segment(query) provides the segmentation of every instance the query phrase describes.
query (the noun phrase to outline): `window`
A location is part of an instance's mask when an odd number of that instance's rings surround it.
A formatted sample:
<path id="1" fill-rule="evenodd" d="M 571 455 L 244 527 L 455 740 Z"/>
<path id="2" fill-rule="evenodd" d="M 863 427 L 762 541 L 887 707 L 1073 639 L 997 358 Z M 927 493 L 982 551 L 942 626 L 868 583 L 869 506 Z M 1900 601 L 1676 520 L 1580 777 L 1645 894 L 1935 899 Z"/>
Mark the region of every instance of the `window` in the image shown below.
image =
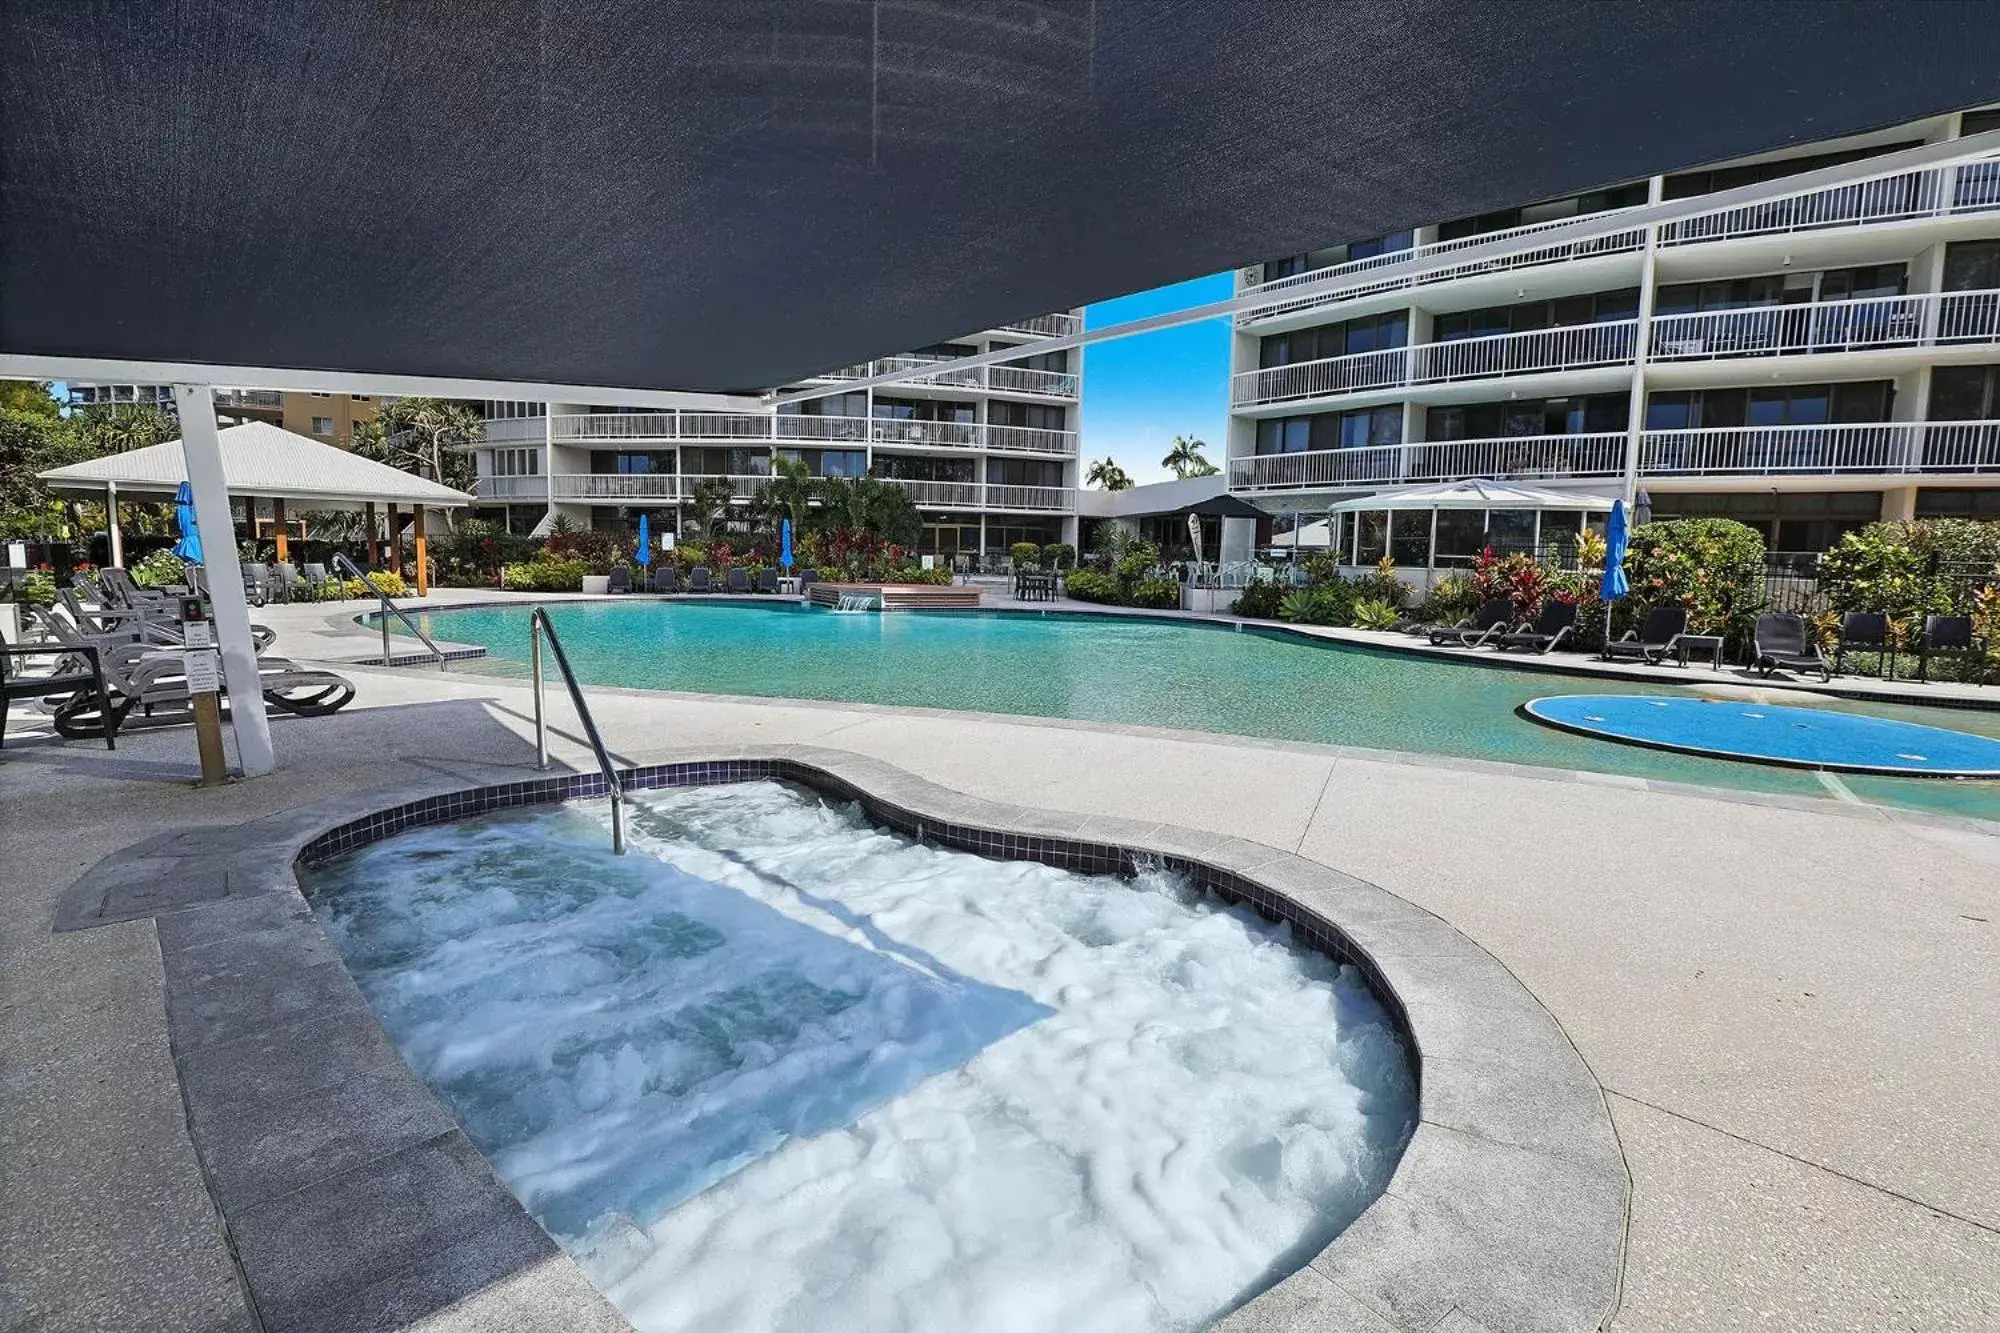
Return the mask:
<path id="1" fill-rule="evenodd" d="M 1819 296 L 1822 301 L 1901 296 L 1907 290 L 1907 269 L 1905 264 L 1895 263 L 1827 271 L 1821 275 Z"/>
<path id="2" fill-rule="evenodd" d="M 994 484 L 1045 487 L 1060 487 L 1064 484 L 1063 463 L 1043 460 L 990 458 L 987 463 L 987 482 Z"/>
<path id="3" fill-rule="evenodd" d="M 1556 435 L 1624 431 L 1630 400 L 1625 393 L 1505 401 L 1433 407 L 1427 411 L 1425 439 L 1432 441 L 1484 439 L 1523 435 Z"/>
<path id="4" fill-rule="evenodd" d="M 1965 112 L 1961 119 L 1960 136 L 1967 136 L 2000 128 L 2000 108 L 1989 108 L 1982 110 Z"/>
<path id="5" fill-rule="evenodd" d="M 492 474 L 498 476 L 530 476 L 539 474 L 540 449 L 499 449 L 492 452 Z"/>
<path id="6" fill-rule="evenodd" d="M 1067 350 L 1057 350 L 1036 354 L 1002 363 L 1010 367 L 1065 373 L 1070 369 Z"/>
<path id="7" fill-rule="evenodd" d="M 1956 517 L 2000 522 L 2000 489 L 1959 489 L 1919 488 L 1914 512 L 1917 518 Z"/>
<path id="8" fill-rule="evenodd" d="M 878 453 L 873 460 L 872 476 L 893 480 L 938 481 L 969 483 L 975 480 L 975 461 L 971 459 L 916 457 Z"/>
<path id="9" fill-rule="evenodd" d="M 1484 518 L 1482 511 L 1465 509 L 1440 509 L 1436 516 L 1436 548 L 1434 558 L 1437 564 L 1470 564 L 1480 553 L 1485 543 Z"/>
<path id="10" fill-rule="evenodd" d="M 1495 307 L 1438 315 L 1434 327 L 1434 340 L 1444 341 L 1637 318 L 1638 288 L 1630 288 L 1589 295 Z"/>
<path id="11" fill-rule="evenodd" d="M 789 415 L 847 417 L 865 417 L 868 413 L 868 399 L 865 391 L 850 391 L 783 405 L 779 409 L 780 414 Z"/>
<path id="12" fill-rule="evenodd" d="M 1388 511 L 1363 511 L 1358 517 L 1356 563 L 1360 565 L 1374 565 L 1387 553 L 1388 527 Z"/>
<path id="13" fill-rule="evenodd" d="M 1431 533 L 1432 513 L 1428 510 L 1402 510 L 1391 513 L 1389 553 L 1397 565 L 1408 568 L 1427 568 L 1431 562 Z"/>
<path id="14" fill-rule="evenodd" d="M 1933 369 L 1927 417 L 1931 420 L 1994 420 L 2000 408 L 2000 365 L 1976 365 L 1972 366 L 1938 366 Z"/>
<path id="15" fill-rule="evenodd" d="M 350 394 L 350 401 L 355 402 L 365 403 L 370 401 L 370 395 Z"/>
<path id="16" fill-rule="evenodd" d="M 334 423 L 332 417 L 314 416 L 311 419 L 311 433 L 315 435 L 332 435 L 334 431 Z"/>
<path id="17" fill-rule="evenodd" d="M 683 473 L 707 476 L 715 475 L 762 476 L 770 474 L 769 455 L 762 448 L 692 447 L 681 450 Z"/>
<path id="18" fill-rule="evenodd" d="M 1646 182 L 1633 182 L 1621 186 L 1543 201 L 1526 206 L 1506 209 L 1443 223 L 1439 230 L 1439 240 L 1449 240 L 1495 232 L 1533 223 L 1586 215 L 1647 202 L 1648 186 Z"/>
<path id="19" fill-rule="evenodd" d="M 899 420 L 972 423 L 976 418 L 976 407 L 970 402 L 876 398 L 873 408 L 874 417 L 879 420 Z"/>
<path id="20" fill-rule="evenodd" d="M 1266 419 L 1258 422 L 1255 449 L 1260 456 L 1378 445 L 1393 445 L 1402 443 L 1402 407 L 1394 404 L 1340 413 L 1324 413 L 1307 416 Z"/>
<path id="21" fill-rule="evenodd" d="M 1879 146 L 1830 152 L 1744 166 L 1718 168 L 1669 176 L 1665 179 L 1664 199 L 1674 200 L 1777 179 L 1809 171 L 1856 161 L 1920 146 L 1922 141 L 1908 141 Z"/>
<path id="22" fill-rule="evenodd" d="M 329 392 L 321 392 L 313 391 L 309 396 L 316 399 L 330 399 L 333 395 Z"/>
<path id="23" fill-rule="evenodd" d="M 2000 239 L 1951 243 L 1946 249 L 1943 273 L 1943 291 L 1984 291 L 2000 289 Z"/>
<path id="24" fill-rule="evenodd" d="M 1066 407 L 1020 403 L 1003 400 L 994 400 L 988 405 L 989 423 L 996 425 L 1058 431 L 1067 429 Z"/>
<path id="25" fill-rule="evenodd" d="M 1532 550 L 1536 543 L 1536 510 L 1486 510 L 1487 543 L 1499 551 Z"/>
<path id="26" fill-rule="evenodd" d="M 1888 421 L 1893 400 L 1893 382 L 1883 380 L 1833 384 L 1801 385 L 1748 389 L 1715 389 L 1653 393 L 1648 402 L 1646 429 L 1653 430 L 1707 429 L 1746 426 L 1762 427 Z"/>
<path id="27" fill-rule="evenodd" d="M 1260 345 L 1260 368 L 1268 368 L 1372 351 L 1404 347 L 1408 342 L 1408 311 L 1398 311 L 1264 337 Z"/>

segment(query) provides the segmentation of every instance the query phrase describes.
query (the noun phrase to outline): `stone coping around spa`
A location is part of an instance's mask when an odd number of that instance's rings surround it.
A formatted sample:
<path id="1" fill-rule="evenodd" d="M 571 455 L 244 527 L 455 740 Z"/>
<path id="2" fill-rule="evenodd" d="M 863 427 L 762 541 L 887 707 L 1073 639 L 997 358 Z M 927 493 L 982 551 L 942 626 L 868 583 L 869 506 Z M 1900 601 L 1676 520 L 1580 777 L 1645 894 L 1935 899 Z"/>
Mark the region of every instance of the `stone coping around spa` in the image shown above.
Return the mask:
<path id="1" fill-rule="evenodd" d="M 196 827 L 152 838 L 102 860 L 63 894 L 58 931 L 151 916 L 163 956 L 168 1024 L 191 1137 L 259 1319 L 268 1332 L 402 1328 L 446 1307 L 479 1323 L 589 1330 L 627 1327 L 512 1195 L 388 1040 L 305 901 L 295 869 L 412 828 L 496 810 L 607 795 L 602 775 L 465 765 L 398 787 L 334 798 L 239 825 Z M 1504 966 L 1441 919 L 1371 884 L 1260 843 L 1162 824 L 1012 806 L 960 794 L 868 757 L 802 744 L 663 752 L 622 775 L 635 788 L 782 779 L 861 805 L 872 818 L 912 837 L 994 858 L 1031 860 L 1088 873 L 1129 873 L 1142 863 L 1178 871 L 1222 899 L 1292 923 L 1294 938 L 1362 971 L 1404 1033 L 1419 1086 L 1418 1124 L 1385 1192 L 1326 1248 L 1229 1313 L 1216 1327 L 1235 1333 L 1415 1333 L 1441 1325 L 1494 1332 L 1597 1329 L 1618 1301 L 1630 1182 L 1599 1085 L 1556 1022 Z"/>

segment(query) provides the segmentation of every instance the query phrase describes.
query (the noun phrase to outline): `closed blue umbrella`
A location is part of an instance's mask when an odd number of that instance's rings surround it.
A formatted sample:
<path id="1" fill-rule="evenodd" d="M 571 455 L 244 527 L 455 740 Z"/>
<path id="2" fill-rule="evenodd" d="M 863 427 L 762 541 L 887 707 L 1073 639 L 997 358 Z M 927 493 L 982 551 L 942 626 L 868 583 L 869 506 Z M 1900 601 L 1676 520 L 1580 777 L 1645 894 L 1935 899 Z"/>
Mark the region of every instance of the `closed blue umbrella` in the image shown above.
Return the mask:
<path id="1" fill-rule="evenodd" d="M 635 562 L 643 568 L 651 565 L 649 516 L 642 514 L 639 519 L 637 533 L 637 546 L 634 557 Z"/>
<path id="2" fill-rule="evenodd" d="M 190 483 L 185 481 L 180 484 L 175 496 L 176 510 L 176 523 L 180 533 L 180 539 L 172 549 L 174 554 L 189 563 L 203 564 L 203 551 L 197 523 L 194 499 Z"/>
<path id="3" fill-rule="evenodd" d="M 1614 502 L 1606 527 L 1606 549 L 1599 595 L 1605 603 L 1605 624 L 1606 656 L 1611 635 L 1611 605 L 1629 594 L 1629 582 L 1624 567 L 1629 541 L 1625 504 L 1621 499 Z"/>
<path id="4" fill-rule="evenodd" d="M 782 521 L 781 528 L 781 550 L 779 556 L 779 564 L 789 572 L 794 562 L 791 519 L 787 518 Z"/>

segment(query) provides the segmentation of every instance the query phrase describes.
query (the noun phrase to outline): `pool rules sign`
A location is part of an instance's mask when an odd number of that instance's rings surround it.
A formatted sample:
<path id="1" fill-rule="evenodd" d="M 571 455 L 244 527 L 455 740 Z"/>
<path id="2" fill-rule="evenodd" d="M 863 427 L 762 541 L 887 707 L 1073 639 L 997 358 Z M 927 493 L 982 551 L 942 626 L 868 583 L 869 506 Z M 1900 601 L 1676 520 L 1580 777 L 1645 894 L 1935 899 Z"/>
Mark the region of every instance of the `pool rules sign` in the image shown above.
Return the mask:
<path id="1" fill-rule="evenodd" d="M 200 786 L 219 785 L 227 780 L 226 758 L 223 747 L 218 694 L 222 687 L 212 625 L 200 596 L 183 597 L 180 608 L 183 643 L 182 663 L 192 709 L 201 768 Z"/>

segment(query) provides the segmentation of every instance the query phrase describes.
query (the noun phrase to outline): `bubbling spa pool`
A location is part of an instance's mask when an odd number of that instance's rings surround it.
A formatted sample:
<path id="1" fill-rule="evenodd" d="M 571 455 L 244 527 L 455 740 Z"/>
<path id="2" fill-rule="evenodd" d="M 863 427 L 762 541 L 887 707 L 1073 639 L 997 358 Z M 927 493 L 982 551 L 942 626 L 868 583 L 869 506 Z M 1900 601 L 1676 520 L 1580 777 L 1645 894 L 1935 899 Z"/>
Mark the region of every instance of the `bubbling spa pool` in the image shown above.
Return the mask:
<path id="1" fill-rule="evenodd" d="M 603 806 L 550 806 L 406 832 L 314 867 L 307 887 L 315 911 L 387 1032 L 520 1199 L 640 1330 L 1178 1330 L 1199 1328 L 1305 1263 L 1384 1189 L 1416 1121 L 1413 1073 L 1399 1030 L 1357 971 L 1293 944 L 1286 927 L 1211 899 L 1163 870 L 1120 879 L 942 849 L 875 828 L 862 810 L 785 783 L 762 781 L 634 793 L 629 856 L 610 853 Z"/>

